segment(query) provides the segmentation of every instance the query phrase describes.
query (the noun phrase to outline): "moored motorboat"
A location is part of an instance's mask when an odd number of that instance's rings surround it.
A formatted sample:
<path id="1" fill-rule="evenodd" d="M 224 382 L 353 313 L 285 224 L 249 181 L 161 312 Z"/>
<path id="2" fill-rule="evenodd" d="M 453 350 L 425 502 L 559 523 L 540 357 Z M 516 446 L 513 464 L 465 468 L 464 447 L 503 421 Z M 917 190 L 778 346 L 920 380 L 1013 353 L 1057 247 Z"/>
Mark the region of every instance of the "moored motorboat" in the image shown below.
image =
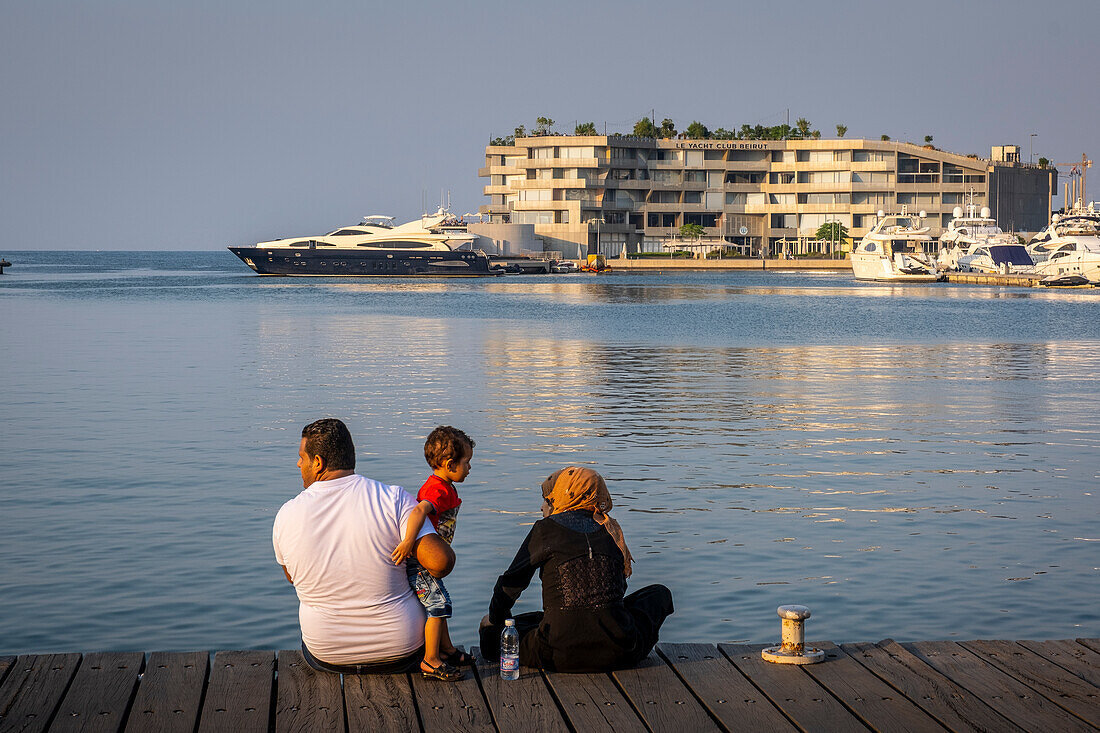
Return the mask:
<path id="1" fill-rule="evenodd" d="M 357 225 L 340 228 L 321 236 L 288 238 L 263 242 L 250 246 L 228 248 L 255 272 L 262 275 L 307 276 L 381 276 L 479 277 L 499 274 L 490 270 L 489 256 L 474 247 L 478 236 L 467 232 L 461 221 L 442 208 L 434 214 L 397 226 L 392 224 L 392 217 L 367 216 Z"/>
<path id="2" fill-rule="evenodd" d="M 1028 274 L 1034 271 L 1034 263 L 1024 246 L 1011 234 L 1003 232 L 991 216 L 988 208 L 983 207 L 976 217 L 974 204 L 969 204 L 966 217 L 961 207 L 955 207 L 948 229 L 940 237 L 940 252 L 937 258 L 938 269 L 993 274 Z"/>
<path id="3" fill-rule="evenodd" d="M 931 253 L 934 243 L 930 236 L 928 227 L 919 226 L 926 213 L 922 211 L 917 215 L 909 214 L 903 209 L 902 213 L 887 215 L 879 209 L 876 223 L 862 239 L 850 256 L 855 279 L 885 282 L 935 282 L 943 278 Z"/>
<path id="4" fill-rule="evenodd" d="M 1034 237 L 1029 248 L 1036 258 L 1035 272 L 1047 280 L 1060 280 L 1066 277 L 1081 277 L 1093 284 L 1100 284 L 1100 214 L 1091 207 L 1087 209 L 1077 208 L 1064 216 L 1052 215 L 1051 224 Z"/>

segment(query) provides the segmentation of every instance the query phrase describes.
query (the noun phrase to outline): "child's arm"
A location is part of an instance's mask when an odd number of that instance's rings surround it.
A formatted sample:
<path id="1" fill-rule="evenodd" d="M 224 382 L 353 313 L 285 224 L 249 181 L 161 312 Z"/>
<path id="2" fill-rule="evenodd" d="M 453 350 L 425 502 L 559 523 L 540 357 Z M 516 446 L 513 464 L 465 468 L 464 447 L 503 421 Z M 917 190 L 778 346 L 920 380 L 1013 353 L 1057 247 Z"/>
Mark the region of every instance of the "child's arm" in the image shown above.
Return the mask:
<path id="1" fill-rule="evenodd" d="M 391 554 L 391 558 L 397 566 L 413 553 L 415 541 L 427 516 L 435 512 L 434 504 L 426 500 L 420 502 L 410 512 L 404 537 L 397 547 Z"/>

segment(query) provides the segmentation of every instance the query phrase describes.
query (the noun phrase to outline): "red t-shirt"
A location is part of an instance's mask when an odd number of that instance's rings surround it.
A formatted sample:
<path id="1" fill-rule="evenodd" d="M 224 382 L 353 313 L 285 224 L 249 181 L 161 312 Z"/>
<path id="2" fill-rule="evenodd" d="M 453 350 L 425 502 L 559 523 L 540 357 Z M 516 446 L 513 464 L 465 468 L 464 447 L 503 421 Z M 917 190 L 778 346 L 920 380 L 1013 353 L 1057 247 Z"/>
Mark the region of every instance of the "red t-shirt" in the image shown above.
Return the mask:
<path id="1" fill-rule="evenodd" d="M 452 542 L 456 526 L 457 515 L 461 502 L 454 485 L 432 474 L 420 489 L 417 495 L 417 501 L 428 501 L 434 506 L 434 512 L 429 516 L 437 532 L 448 544 Z"/>

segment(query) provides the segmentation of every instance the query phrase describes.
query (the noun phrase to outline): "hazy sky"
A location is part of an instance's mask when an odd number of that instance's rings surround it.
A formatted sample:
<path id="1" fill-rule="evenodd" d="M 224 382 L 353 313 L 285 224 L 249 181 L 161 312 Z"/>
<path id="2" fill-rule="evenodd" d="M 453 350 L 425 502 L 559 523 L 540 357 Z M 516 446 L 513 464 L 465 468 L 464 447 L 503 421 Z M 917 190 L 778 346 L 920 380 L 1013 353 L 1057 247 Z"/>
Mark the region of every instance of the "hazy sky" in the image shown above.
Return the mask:
<path id="1" fill-rule="evenodd" d="M 928 133 L 943 150 L 988 156 L 991 144 L 1020 144 L 1026 159 L 1033 132 L 1035 156 L 1068 163 L 1086 152 L 1096 159 L 1089 198 L 1100 199 L 1100 56 L 1097 52 L 1100 6 L 1098 0 L 969 2 L 668 2 L 278 2 L 0 0 L 0 249 L 210 249 L 284 236 L 319 233 L 376 212 L 412 219 L 449 189 L 456 214 L 486 203 L 478 173 L 487 140 L 547 115 L 568 133 L 577 121 L 593 121 L 601 132 L 628 132 L 641 116 L 671 117 L 681 129 L 695 119 L 712 128 L 777 124 L 804 116 L 827 137 L 838 122 L 849 126 L 848 136 L 922 141 Z"/>

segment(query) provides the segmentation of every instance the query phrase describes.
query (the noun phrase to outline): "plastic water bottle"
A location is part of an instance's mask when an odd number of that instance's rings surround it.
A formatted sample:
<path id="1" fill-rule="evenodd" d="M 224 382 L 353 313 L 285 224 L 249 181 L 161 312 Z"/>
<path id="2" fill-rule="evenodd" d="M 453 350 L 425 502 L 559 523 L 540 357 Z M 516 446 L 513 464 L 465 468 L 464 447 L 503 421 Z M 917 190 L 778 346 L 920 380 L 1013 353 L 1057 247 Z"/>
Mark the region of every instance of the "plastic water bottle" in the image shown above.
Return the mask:
<path id="1" fill-rule="evenodd" d="M 505 627 L 501 636 L 500 673 L 502 680 L 516 680 L 520 679 L 519 662 L 519 635 L 513 618 L 505 620 Z"/>

